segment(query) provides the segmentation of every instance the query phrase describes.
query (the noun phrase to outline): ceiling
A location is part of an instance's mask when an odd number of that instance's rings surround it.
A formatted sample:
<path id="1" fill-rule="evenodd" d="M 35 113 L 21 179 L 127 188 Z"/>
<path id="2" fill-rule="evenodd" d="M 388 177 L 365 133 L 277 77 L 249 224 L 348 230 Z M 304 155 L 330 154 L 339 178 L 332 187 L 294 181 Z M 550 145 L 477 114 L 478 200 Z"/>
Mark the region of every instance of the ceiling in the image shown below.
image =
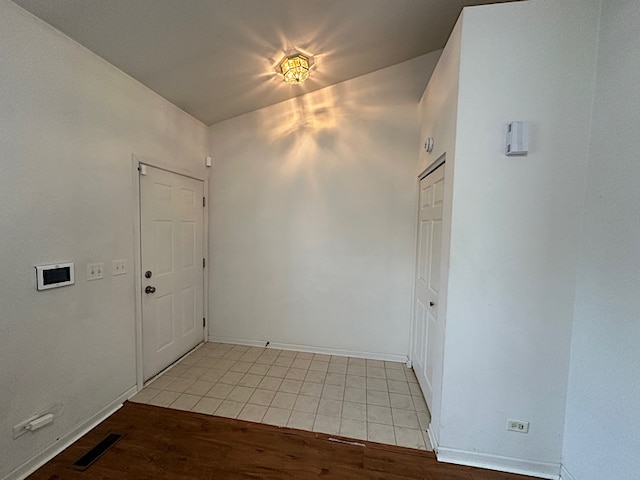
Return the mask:
<path id="1" fill-rule="evenodd" d="M 443 47 L 463 6 L 509 1 L 452 0 L 15 0 L 13 1 L 108 61 L 179 107 L 208 125 L 401 62 Z M 316 64 L 309 80 L 301 85 L 287 85 L 272 69 L 283 54 L 295 47 L 314 54 Z"/>

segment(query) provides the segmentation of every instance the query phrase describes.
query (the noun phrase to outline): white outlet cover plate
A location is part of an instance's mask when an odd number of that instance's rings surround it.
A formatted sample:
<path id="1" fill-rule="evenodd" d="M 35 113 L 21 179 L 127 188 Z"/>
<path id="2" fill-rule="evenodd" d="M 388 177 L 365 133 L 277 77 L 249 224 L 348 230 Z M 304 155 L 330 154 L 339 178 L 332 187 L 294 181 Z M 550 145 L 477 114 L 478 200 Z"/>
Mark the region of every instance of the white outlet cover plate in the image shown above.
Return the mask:
<path id="1" fill-rule="evenodd" d="M 529 429 L 529 422 L 526 422 L 514 420 L 508 420 L 507 423 L 507 430 L 509 431 L 513 431 L 521 433 L 528 433 Z"/>
<path id="2" fill-rule="evenodd" d="M 26 433 L 31 432 L 26 427 L 28 424 L 39 417 L 39 415 L 35 415 L 31 417 L 30 417 L 26 420 L 18 424 L 12 428 L 13 439 L 15 439 Z"/>

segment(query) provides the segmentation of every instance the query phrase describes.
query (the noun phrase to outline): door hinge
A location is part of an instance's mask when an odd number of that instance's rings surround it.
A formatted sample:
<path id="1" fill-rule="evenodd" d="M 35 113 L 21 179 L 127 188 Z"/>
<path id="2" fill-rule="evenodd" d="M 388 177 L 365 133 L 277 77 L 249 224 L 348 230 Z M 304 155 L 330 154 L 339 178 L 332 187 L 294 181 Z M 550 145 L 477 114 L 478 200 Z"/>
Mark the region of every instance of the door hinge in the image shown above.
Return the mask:
<path id="1" fill-rule="evenodd" d="M 204 257 L 202 263 L 203 268 L 207 267 L 206 266 L 206 260 Z"/>
<path id="2" fill-rule="evenodd" d="M 203 321 L 202 326 L 205 327 L 206 325 L 206 319 L 207 318 L 203 317 Z"/>
<path id="3" fill-rule="evenodd" d="M 203 197 L 203 201 L 202 204 L 203 202 L 203 207 L 207 206 L 206 205 L 206 197 Z"/>

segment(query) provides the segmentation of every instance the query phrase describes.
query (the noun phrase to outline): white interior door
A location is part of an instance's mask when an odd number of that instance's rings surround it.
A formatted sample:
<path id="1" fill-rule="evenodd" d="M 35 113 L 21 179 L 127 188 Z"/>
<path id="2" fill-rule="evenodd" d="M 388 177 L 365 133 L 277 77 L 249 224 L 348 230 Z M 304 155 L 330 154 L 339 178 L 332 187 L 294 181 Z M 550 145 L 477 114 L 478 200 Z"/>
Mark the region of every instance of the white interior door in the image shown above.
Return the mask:
<path id="1" fill-rule="evenodd" d="M 203 264 L 203 182 L 146 165 L 140 175 L 141 234 L 142 336 L 143 364 L 143 377 L 145 381 L 172 363 L 203 340 L 203 293 L 204 287 Z"/>
<path id="2" fill-rule="evenodd" d="M 413 367 L 424 394 L 428 406 L 432 409 L 433 389 L 433 379 L 437 357 L 437 345 L 438 297 L 440 289 L 440 278 L 444 180 L 445 169 L 443 164 L 420 181 L 418 231 L 418 245 L 415 288 L 413 330 L 412 361 Z"/>

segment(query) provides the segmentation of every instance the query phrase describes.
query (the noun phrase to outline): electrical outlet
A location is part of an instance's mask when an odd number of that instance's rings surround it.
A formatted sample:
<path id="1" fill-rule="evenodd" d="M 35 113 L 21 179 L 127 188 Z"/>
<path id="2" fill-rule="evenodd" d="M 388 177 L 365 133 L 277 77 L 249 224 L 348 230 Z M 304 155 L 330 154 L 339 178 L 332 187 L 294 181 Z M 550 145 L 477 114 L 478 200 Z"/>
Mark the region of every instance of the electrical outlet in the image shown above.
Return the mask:
<path id="1" fill-rule="evenodd" d="M 54 422 L 56 418 L 60 417 L 64 410 L 63 404 L 59 403 L 48 406 L 34 415 L 14 426 L 12 429 L 13 438 L 15 439 L 29 432 L 34 432 L 41 428 Z M 43 418 L 48 416 L 51 418 Z"/>
<path id="2" fill-rule="evenodd" d="M 120 259 L 116 260 L 112 260 L 112 275 L 114 276 L 119 275 L 123 275 L 127 273 L 127 263 L 126 259 Z"/>
<path id="3" fill-rule="evenodd" d="M 507 430 L 510 431 L 514 431 L 522 433 L 528 433 L 529 429 L 529 422 L 525 422 L 513 420 L 508 420 L 507 423 Z"/>
<path id="4" fill-rule="evenodd" d="M 12 429 L 13 438 L 15 439 L 19 437 L 24 434 L 28 433 L 30 431 L 27 427 L 29 423 L 37 419 L 41 415 L 35 415 L 14 426 Z"/>
<path id="5" fill-rule="evenodd" d="M 101 263 L 95 263 L 87 264 L 87 280 L 89 281 L 96 280 L 104 278 L 104 263 L 100 262 Z"/>

